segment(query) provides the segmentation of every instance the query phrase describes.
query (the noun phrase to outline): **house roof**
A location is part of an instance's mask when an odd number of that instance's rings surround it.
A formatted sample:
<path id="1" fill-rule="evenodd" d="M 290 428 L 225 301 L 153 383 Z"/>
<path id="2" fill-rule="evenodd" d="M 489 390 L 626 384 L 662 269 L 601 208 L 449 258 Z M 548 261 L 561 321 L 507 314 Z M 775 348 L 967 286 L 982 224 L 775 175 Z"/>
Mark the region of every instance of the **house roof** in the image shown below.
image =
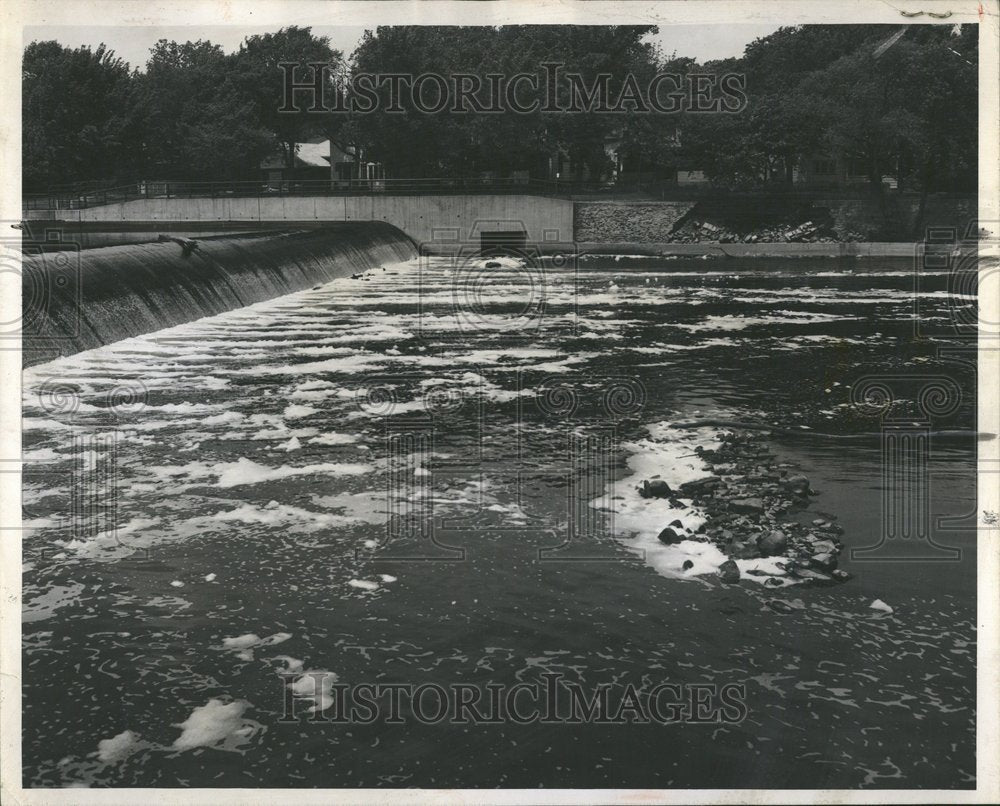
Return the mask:
<path id="1" fill-rule="evenodd" d="M 330 141 L 327 139 L 317 142 L 308 142 L 298 144 L 296 159 L 297 164 L 301 164 L 305 166 L 326 167 L 330 166 Z"/>
<path id="2" fill-rule="evenodd" d="M 330 167 L 331 144 L 329 139 L 315 139 L 307 142 L 298 143 L 296 148 L 295 167 Z M 283 154 L 275 153 L 261 161 L 260 168 L 285 168 L 285 160 Z"/>

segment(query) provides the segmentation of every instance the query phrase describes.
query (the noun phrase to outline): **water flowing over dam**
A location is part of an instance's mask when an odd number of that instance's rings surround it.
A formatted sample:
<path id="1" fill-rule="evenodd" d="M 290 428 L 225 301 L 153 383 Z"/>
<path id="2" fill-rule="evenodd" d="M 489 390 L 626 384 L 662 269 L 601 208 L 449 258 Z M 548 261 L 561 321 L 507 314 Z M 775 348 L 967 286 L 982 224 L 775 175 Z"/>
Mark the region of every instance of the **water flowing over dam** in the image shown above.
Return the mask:
<path id="1" fill-rule="evenodd" d="M 417 254 L 413 242 L 394 226 L 377 222 L 341 224 L 304 231 L 287 230 L 247 235 L 218 236 L 195 240 L 173 237 L 141 243 L 78 251 L 66 250 L 24 256 L 22 280 L 26 335 L 22 362 L 27 366 L 278 297 L 360 271 L 413 258 Z"/>

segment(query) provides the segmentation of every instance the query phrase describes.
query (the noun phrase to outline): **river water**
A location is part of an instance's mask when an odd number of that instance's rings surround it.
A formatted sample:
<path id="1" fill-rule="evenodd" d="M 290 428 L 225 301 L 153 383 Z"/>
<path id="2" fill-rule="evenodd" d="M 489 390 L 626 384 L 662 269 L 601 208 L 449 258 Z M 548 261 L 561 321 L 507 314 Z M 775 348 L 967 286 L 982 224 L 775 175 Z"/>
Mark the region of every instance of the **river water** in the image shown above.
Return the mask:
<path id="1" fill-rule="evenodd" d="M 928 467 L 933 538 L 961 552 L 958 561 L 894 561 L 892 545 L 852 559 L 850 549 L 876 546 L 883 531 L 880 419 L 851 400 L 864 378 L 896 376 L 897 415 L 914 418 L 921 379 L 946 376 L 965 394 L 962 404 L 933 421 L 933 428 L 974 428 L 972 367 L 939 351 L 966 346 L 950 323 L 973 298 L 950 294 L 945 274 L 921 275 L 876 261 L 547 261 L 543 268 L 458 266 L 438 257 L 395 266 L 30 368 L 24 378 L 24 782 L 26 786 L 421 787 L 973 787 L 975 778 L 975 444 L 932 440 Z M 690 418 L 745 421 L 779 428 L 766 443 L 778 461 L 807 475 L 817 492 L 808 515 L 836 519 L 844 531 L 840 567 L 854 575 L 846 584 L 768 589 L 750 580 L 725 587 L 712 571 L 684 574 L 654 540 L 662 524 L 633 490 L 646 473 L 699 472 L 695 446 L 711 446 L 722 427 L 678 428 Z M 334 673 L 340 683 L 516 685 L 554 674 L 582 686 L 743 685 L 746 715 L 738 722 L 619 724 L 422 724 L 414 718 L 360 725 L 282 717 L 297 671 Z M 875 598 L 892 606 L 892 614 L 869 608 Z M 872 435 L 843 441 L 825 434 Z"/>

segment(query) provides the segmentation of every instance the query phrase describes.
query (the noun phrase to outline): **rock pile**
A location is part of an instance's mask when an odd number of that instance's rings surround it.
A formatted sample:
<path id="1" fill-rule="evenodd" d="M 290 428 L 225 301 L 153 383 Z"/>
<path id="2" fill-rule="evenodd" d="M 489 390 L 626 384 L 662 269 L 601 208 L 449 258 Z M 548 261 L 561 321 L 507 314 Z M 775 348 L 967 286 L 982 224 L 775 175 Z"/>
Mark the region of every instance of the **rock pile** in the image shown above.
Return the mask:
<path id="1" fill-rule="evenodd" d="M 713 450 L 695 449 L 706 466 L 706 477 L 682 484 L 676 492 L 661 481 L 645 482 L 639 493 L 646 497 L 670 498 L 672 504 L 683 505 L 682 499 L 690 500 L 706 517 L 706 523 L 694 534 L 685 531 L 679 519 L 665 526 L 658 536 L 662 543 L 675 544 L 685 539 L 712 543 L 728 558 L 719 569 L 719 577 L 726 583 L 738 582 L 742 574 L 735 560 L 782 558 L 771 566 L 779 571 L 750 570 L 746 573 L 767 577 L 763 584 L 776 587 L 792 582 L 829 583 L 846 581 L 851 576 L 837 568 L 841 530 L 832 517 L 809 518 L 807 511 L 814 495 L 808 478 L 786 464 L 780 464 L 758 435 L 734 432 L 721 435 L 719 447 Z"/>
<path id="2" fill-rule="evenodd" d="M 750 231 L 740 232 L 727 226 L 705 221 L 689 220 L 668 235 L 667 241 L 677 243 L 698 243 L 702 242 L 725 243 L 772 243 L 777 242 L 826 243 L 844 240 L 862 240 L 861 236 L 842 238 L 825 223 L 808 221 L 793 225 L 784 224 L 774 226 L 757 228 Z"/>

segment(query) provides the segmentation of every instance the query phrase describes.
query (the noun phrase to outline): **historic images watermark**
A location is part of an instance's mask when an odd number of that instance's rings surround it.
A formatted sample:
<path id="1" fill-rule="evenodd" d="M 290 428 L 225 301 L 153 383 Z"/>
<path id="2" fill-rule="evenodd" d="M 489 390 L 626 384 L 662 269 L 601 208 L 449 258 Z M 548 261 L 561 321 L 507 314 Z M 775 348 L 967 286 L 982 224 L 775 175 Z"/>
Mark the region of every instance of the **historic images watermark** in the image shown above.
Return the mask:
<path id="1" fill-rule="evenodd" d="M 40 350 L 56 358 L 59 348 L 67 339 L 78 333 L 81 323 L 81 271 L 80 264 L 81 244 L 67 236 L 62 229 L 49 227 L 42 231 L 26 222 L 0 221 L 0 288 L 13 296 L 19 284 L 22 302 L 20 315 L 13 320 L 0 322 L 0 349 Z M 56 328 L 51 318 L 56 309 L 61 310 L 63 319 Z M 20 230 L 17 236 L 8 235 L 9 229 Z"/>
<path id="2" fill-rule="evenodd" d="M 561 62 L 543 62 L 539 73 L 490 74 L 453 73 L 446 76 L 436 73 L 345 73 L 326 62 L 280 62 L 284 77 L 283 97 L 279 112 L 348 112 L 362 115 L 375 112 L 402 113 L 412 109 L 424 114 L 455 113 L 493 114 L 576 113 L 740 113 L 747 107 L 746 76 L 740 73 L 681 73 L 659 72 L 647 80 L 630 73 L 618 80 L 610 73 L 599 73 L 592 77 L 565 71 Z"/>
<path id="3" fill-rule="evenodd" d="M 327 671 L 281 673 L 284 684 L 282 722 L 302 721 L 343 724 L 403 724 L 409 722 L 431 725 L 444 723 L 485 725 L 490 724 L 739 724 L 749 715 L 745 684 L 687 683 L 662 682 L 655 685 L 599 684 L 589 687 L 565 680 L 559 673 L 542 673 L 542 681 L 501 684 L 383 682 L 339 683 L 337 674 Z"/>

